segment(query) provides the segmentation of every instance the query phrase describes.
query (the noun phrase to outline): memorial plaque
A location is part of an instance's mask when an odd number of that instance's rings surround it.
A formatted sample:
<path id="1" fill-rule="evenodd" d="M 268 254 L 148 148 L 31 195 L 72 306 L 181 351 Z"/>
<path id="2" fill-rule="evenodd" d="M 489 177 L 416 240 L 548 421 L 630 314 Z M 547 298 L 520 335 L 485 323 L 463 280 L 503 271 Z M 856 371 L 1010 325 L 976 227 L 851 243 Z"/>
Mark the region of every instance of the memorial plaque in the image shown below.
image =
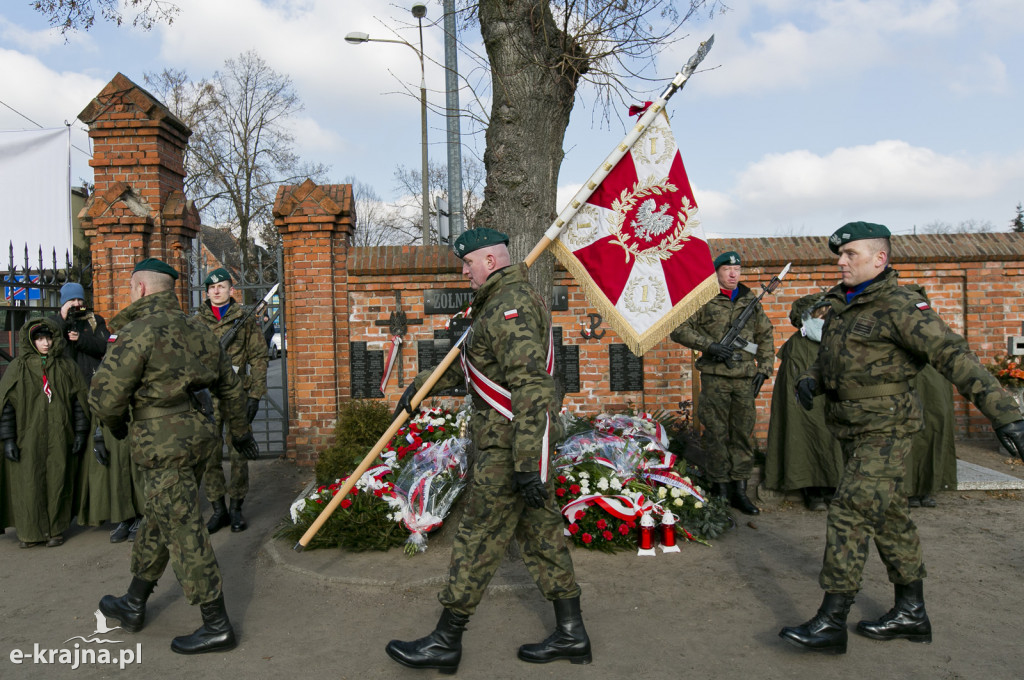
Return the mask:
<path id="1" fill-rule="evenodd" d="M 569 309 L 568 298 L 568 286 L 553 286 L 552 289 L 551 311 L 566 311 Z"/>
<path id="2" fill-rule="evenodd" d="M 579 377 L 579 350 L 578 346 L 562 344 L 563 331 L 561 327 L 553 326 L 555 364 L 554 371 L 555 377 L 565 393 L 576 393 L 580 392 Z"/>
<path id="3" fill-rule="evenodd" d="M 613 344 L 609 346 L 610 368 L 610 390 L 615 391 L 643 391 L 644 385 L 644 376 L 643 359 L 633 354 L 625 344 Z"/>
<path id="4" fill-rule="evenodd" d="M 379 390 L 384 368 L 384 354 L 382 350 L 367 350 L 367 343 L 362 341 L 352 341 L 350 345 L 350 394 L 352 399 L 383 398 L 384 394 Z"/>
<path id="5" fill-rule="evenodd" d="M 434 330 L 434 340 L 421 340 L 417 342 L 417 361 L 419 371 L 431 369 L 437 366 L 448 354 L 453 344 L 471 324 L 470 320 L 462 318 L 452 320 L 448 329 Z M 464 382 L 453 388 L 434 393 L 434 396 L 463 396 L 467 393 Z"/>
<path id="6" fill-rule="evenodd" d="M 450 315 L 461 311 L 471 304 L 475 292 L 470 289 L 432 289 L 424 291 L 424 314 L 445 314 Z"/>

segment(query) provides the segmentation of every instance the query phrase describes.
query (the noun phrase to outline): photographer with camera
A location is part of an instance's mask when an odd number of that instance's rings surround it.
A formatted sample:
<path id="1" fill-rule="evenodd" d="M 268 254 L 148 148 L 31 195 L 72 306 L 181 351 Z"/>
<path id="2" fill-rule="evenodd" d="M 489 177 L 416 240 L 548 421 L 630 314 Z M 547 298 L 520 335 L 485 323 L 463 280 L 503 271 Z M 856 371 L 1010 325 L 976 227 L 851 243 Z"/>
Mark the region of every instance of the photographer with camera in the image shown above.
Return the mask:
<path id="1" fill-rule="evenodd" d="M 141 503 L 135 498 L 128 447 L 115 439 L 101 427 L 98 419 L 94 419 L 91 438 L 93 455 L 84 456 L 76 480 L 76 513 L 81 526 L 99 526 L 109 520 L 118 524 L 110 533 L 111 543 L 117 543 L 134 538 L 140 516 Z M 69 281 L 60 288 L 60 313 L 52 317 L 61 329 L 66 342 L 64 354 L 78 366 L 88 386 L 106 351 L 110 333 L 103 317 L 87 309 L 83 285 Z"/>

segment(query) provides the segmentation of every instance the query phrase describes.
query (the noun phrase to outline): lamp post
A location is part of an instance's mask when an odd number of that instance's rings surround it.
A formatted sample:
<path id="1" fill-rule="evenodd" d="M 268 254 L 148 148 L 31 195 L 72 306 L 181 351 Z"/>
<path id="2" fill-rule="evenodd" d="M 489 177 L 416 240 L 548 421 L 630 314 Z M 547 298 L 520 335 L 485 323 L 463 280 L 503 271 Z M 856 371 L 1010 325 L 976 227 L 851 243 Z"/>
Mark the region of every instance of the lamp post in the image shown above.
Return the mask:
<path id="1" fill-rule="evenodd" d="M 418 1 L 412 7 L 412 14 L 419 20 L 420 43 L 419 49 L 407 41 L 399 39 L 391 39 L 371 38 L 367 33 L 359 32 L 353 32 L 346 35 L 345 41 L 351 44 L 360 44 L 368 42 L 380 42 L 400 44 L 406 45 L 416 53 L 421 65 L 420 99 L 421 103 L 421 134 L 422 156 L 421 160 L 422 190 L 422 243 L 427 246 L 430 242 L 430 225 L 428 168 L 427 100 L 426 96 L 424 55 L 423 50 L 422 19 L 426 14 L 426 6 Z"/>

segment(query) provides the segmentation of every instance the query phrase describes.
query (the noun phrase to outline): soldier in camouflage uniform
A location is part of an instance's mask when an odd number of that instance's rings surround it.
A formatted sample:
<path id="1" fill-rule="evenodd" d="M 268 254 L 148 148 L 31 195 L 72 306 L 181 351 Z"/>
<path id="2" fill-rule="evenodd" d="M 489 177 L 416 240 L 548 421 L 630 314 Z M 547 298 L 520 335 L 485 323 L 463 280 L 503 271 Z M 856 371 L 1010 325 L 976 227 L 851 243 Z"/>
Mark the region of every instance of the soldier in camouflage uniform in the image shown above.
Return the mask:
<path id="1" fill-rule="evenodd" d="M 889 230 L 882 225 L 858 222 L 843 226 L 829 238 L 829 246 L 837 255 L 843 283 L 826 293 L 832 308 L 826 318 L 817 360 L 798 380 L 797 393 L 804 408 L 810 409 L 815 394 L 826 395 L 826 420 L 841 445 L 846 467 L 828 513 L 826 547 L 819 583 L 826 595 L 817 615 L 803 625 L 783 628 L 779 636 L 798 647 L 831 653 L 845 653 L 847 645 L 846 618 L 860 585 L 870 543 L 873 538 L 895 590 L 895 606 L 878 620 L 859 622 L 856 632 L 877 640 L 906 639 L 917 642 L 931 642 L 931 626 L 924 607 L 922 580 L 926 576 L 917 530 L 910 517 L 904 486 L 904 462 L 913 434 L 922 428 L 922 405 L 908 383 L 927 362 L 937 369 L 992 422 L 1001 441 L 1011 452 L 1024 457 L 1024 424 L 1015 402 L 980 364 L 963 339 L 947 326 L 916 289 L 898 285 L 898 273 L 890 267 Z"/>
<path id="2" fill-rule="evenodd" d="M 198 484 L 211 450 L 219 436 L 212 423 L 212 402 L 199 391 L 209 389 L 231 407 L 225 410 L 235 447 L 254 457 L 259 451 L 246 423 L 240 382 L 214 336 L 202 324 L 183 315 L 172 285 L 178 273 L 164 262 L 150 257 L 137 265 L 131 279 L 131 304 L 117 317 L 126 324 L 118 332 L 92 382 L 88 404 L 110 430 L 122 440 L 130 434 L 131 453 L 146 504 L 131 557 L 132 582 L 124 597 L 103 596 L 99 607 L 105 616 L 118 620 L 124 629 L 135 633 L 145 625 L 145 603 L 169 562 L 190 604 L 199 604 L 204 624 L 191 635 L 174 638 L 171 650 L 185 654 L 229 650 L 237 643 L 225 609 L 220 571 L 199 509 Z"/>
<path id="3" fill-rule="evenodd" d="M 204 478 L 206 497 L 213 507 L 213 513 L 207 524 L 207 529 L 211 534 L 230 524 L 232 532 L 244 531 L 247 527 L 241 508 L 249 489 L 248 461 L 236 449 L 230 448 L 230 483 L 226 486 L 222 464 L 223 448 L 219 443 L 213 450 Z M 267 344 L 254 316 L 249 316 L 226 349 L 235 371 L 240 377 L 244 393 L 246 410 L 249 424 L 256 417 L 261 397 L 266 393 L 268 361 Z M 245 314 L 244 308 L 231 296 L 233 282 L 227 269 L 219 268 L 212 271 L 204 281 L 208 296 L 198 315 L 220 340 Z M 223 418 L 224 405 L 218 404 L 218 425 Z M 225 492 L 230 498 L 230 509 L 224 500 Z"/>
<path id="4" fill-rule="evenodd" d="M 534 664 L 568 658 L 572 663 L 590 663 L 592 650 L 580 613 L 580 591 L 563 534 L 564 526 L 558 507 L 553 503 L 552 482 L 548 472 L 548 447 L 558 439 L 560 400 L 553 381 L 553 350 L 550 312 L 526 278 L 526 264 L 510 266 L 506 235 L 489 229 L 473 229 L 462 234 L 455 243 L 455 253 L 463 259 L 463 272 L 476 292 L 472 305 L 472 328 L 463 349 L 463 366 L 455 364 L 441 376 L 433 390 L 441 390 L 467 380 L 473 397 L 471 435 L 477 450 L 469 494 L 453 545 L 448 582 L 438 597 L 444 609 L 436 629 L 428 636 L 411 642 L 391 641 L 385 651 L 404 666 L 454 672 L 461 657 L 461 634 L 499 565 L 508 542 L 514 535 L 521 546 L 524 562 L 544 596 L 554 604 L 557 630 L 541 643 L 520 646 L 518 657 Z M 404 408 L 411 412 L 410 402 L 432 372 L 423 371 L 401 397 L 395 416 Z"/>
<path id="5" fill-rule="evenodd" d="M 754 314 L 743 329 L 743 336 L 757 346 L 755 350 L 727 348 L 718 341 L 725 336 L 733 322 L 757 296 L 741 282 L 741 261 L 738 254 L 730 251 L 719 255 L 714 262 L 721 292 L 670 334 L 674 341 L 702 353 L 695 366 L 700 373 L 701 389 L 697 415 L 704 428 L 703 441 L 708 454 L 707 473 L 716 495 L 731 499 L 731 505 L 746 514 L 755 515 L 760 511 L 747 497 L 746 486 L 753 469 L 754 451 L 753 433 L 756 422 L 755 400 L 764 382 L 772 373 L 774 366 L 773 328 L 759 302 Z"/>

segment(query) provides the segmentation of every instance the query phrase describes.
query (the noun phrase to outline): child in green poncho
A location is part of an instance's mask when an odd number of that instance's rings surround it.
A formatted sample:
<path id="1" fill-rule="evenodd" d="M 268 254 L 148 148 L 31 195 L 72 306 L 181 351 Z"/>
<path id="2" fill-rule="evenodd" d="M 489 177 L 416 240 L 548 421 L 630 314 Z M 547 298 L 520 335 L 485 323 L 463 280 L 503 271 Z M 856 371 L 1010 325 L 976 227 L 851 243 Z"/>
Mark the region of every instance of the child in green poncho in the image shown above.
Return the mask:
<path id="1" fill-rule="evenodd" d="M 31 319 L 22 329 L 19 355 L 7 368 L 0 382 L 0 439 L 3 443 L 7 501 L 10 517 L 5 522 L 13 520 L 22 549 L 44 544 L 50 547 L 61 546 L 72 516 L 73 479 L 77 460 L 73 457 L 85 449 L 90 428 L 87 407 L 87 387 L 76 365 L 63 356 L 64 340 L 57 325 L 50 319 Z"/>

